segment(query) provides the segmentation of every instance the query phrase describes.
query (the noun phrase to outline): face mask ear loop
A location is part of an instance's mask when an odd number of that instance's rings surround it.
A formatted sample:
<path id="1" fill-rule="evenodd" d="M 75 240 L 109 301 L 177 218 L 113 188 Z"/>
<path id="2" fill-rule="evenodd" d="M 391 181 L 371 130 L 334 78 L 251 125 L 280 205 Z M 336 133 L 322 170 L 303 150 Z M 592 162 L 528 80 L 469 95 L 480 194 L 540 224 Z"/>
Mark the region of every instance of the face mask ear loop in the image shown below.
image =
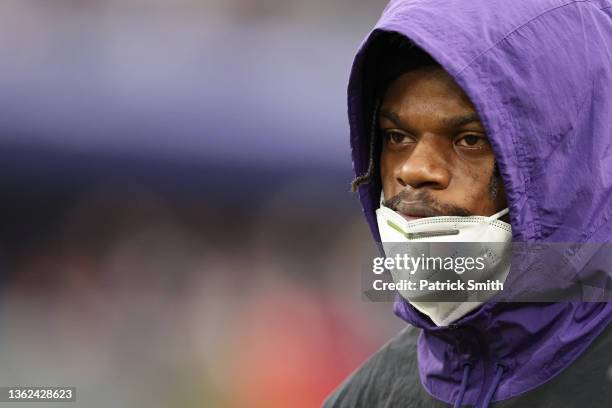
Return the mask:
<path id="1" fill-rule="evenodd" d="M 490 223 L 497 220 L 498 219 L 509 213 L 509 209 L 507 206 L 506 208 L 494 214 L 487 218 L 486 222 Z"/>

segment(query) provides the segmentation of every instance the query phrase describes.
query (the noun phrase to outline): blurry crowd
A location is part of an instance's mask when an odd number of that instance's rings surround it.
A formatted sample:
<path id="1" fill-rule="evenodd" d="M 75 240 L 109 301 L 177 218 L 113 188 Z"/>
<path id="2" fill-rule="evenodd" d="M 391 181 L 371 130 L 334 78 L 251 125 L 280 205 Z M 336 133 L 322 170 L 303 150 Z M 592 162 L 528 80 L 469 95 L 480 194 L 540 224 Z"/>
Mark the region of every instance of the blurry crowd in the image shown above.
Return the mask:
<path id="1" fill-rule="evenodd" d="M 16 234 L 5 233 L 5 241 L 14 236 L 26 237 L 23 242 L 5 244 L 4 284 L 0 301 L 2 384 L 76 384 L 81 406 L 198 406 L 315 407 L 334 386 L 401 326 L 392 315 L 389 303 L 369 303 L 360 299 L 360 274 L 364 254 L 373 252 L 369 233 L 351 196 L 343 203 L 307 199 L 309 193 L 337 200 L 341 193 L 301 178 L 284 189 L 274 186 L 248 204 L 236 197 L 236 203 L 210 202 L 202 196 L 172 200 L 139 186 L 111 185 L 81 194 L 74 204 L 45 210 L 45 200 L 25 211 L 16 207 L 6 213 Z M 37 206 L 48 215 L 49 225 L 23 232 L 21 224 Z"/>

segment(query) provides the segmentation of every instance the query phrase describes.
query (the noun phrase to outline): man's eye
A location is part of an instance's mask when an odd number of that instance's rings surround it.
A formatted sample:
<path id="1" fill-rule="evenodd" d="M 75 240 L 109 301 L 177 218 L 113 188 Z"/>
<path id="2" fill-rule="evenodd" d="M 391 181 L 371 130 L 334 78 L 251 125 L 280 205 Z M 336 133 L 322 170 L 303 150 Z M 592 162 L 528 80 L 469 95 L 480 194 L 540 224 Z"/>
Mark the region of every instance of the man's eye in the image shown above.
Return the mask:
<path id="1" fill-rule="evenodd" d="M 469 134 L 464 136 L 463 136 L 456 141 L 456 145 L 461 147 L 472 148 L 479 148 L 488 145 L 488 140 L 486 137 L 474 134 Z"/>
<path id="2" fill-rule="evenodd" d="M 414 140 L 407 135 L 403 133 L 397 131 L 389 130 L 384 133 L 386 139 L 392 144 L 404 144 L 409 143 Z"/>

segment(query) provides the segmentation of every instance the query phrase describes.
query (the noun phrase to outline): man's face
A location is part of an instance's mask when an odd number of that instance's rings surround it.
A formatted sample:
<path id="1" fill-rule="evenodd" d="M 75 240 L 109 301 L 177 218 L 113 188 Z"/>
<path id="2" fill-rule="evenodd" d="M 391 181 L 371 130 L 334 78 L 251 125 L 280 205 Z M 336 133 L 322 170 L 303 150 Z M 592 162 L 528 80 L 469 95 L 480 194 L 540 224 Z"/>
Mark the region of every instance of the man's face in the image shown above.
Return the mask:
<path id="1" fill-rule="evenodd" d="M 396 79 L 387 90 L 380 111 L 379 120 L 383 143 L 380 165 L 385 204 L 403 215 L 409 220 L 419 217 L 447 215 L 491 215 L 506 207 L 506 199 L 501 179 L 496 175 L 494 155 L 474 107 L 464 92 L 441 67 L 427 67 L 405 73 Z"/>

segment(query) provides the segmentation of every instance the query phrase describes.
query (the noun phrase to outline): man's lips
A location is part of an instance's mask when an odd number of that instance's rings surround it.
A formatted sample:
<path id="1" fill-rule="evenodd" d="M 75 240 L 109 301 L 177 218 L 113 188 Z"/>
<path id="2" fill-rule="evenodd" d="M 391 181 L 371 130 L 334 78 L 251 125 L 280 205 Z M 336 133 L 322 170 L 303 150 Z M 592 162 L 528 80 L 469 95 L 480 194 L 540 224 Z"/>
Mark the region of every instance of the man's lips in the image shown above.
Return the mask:
<path id="1" fill-rule="evenodd" d="M 409 221 L 411 221 L 427 217 L 441 216 L 442 214 L 438 211 L 432 208 L 427 206 L 410 204 L 400 203 L 395 210 L 404 218 Z"/>
<path id="2" fill-rule="evenodd" d="M 403 216 L 402 217 L 408 221 L 412 221 L 420 219 L 425 217 L 416 216 L 408 215 L 401 213 L 399 214 Z"/>

